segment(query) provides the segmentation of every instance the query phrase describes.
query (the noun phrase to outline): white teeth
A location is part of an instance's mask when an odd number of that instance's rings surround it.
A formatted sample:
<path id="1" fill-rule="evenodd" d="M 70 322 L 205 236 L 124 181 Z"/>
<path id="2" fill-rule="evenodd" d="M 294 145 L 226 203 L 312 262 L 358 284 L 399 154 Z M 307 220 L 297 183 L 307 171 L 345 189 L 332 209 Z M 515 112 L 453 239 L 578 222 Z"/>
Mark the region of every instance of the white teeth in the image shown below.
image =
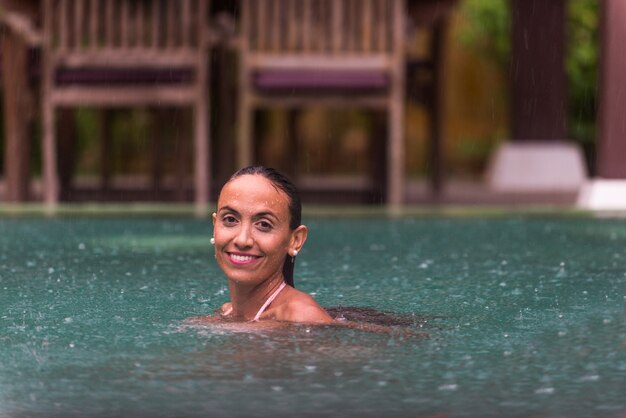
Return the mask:
<path id="1" fill-rule="evenodd" d="M 241 262 L 245 262 L 253 260 L 256 257 L 250 256 L 246 256 L 231 254 L 231 258 L 235 261 Z"/>

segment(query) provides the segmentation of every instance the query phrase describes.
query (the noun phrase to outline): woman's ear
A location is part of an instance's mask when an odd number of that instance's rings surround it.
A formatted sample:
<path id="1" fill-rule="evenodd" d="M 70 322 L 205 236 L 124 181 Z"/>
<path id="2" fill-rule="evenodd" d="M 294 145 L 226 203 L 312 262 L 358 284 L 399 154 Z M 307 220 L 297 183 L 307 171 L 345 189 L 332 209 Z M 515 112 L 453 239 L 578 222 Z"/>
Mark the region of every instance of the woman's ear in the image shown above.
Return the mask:
<path id="1" fill-rule="evenodd" d="M 217 215 L 214 211 L 214 213 L 212 213 L 212 218 L 213 226 L 214 228 L 217 220 Z"/>
<path id="2" fill-rule="evenodd" d="M 289 250 L 290 255 L 294 251 L 299 252 L 303 246 L 307 238 L 308 230 L 305 225 L 301 225 L 295 229 L 292 233 L 292 235 Z"/>

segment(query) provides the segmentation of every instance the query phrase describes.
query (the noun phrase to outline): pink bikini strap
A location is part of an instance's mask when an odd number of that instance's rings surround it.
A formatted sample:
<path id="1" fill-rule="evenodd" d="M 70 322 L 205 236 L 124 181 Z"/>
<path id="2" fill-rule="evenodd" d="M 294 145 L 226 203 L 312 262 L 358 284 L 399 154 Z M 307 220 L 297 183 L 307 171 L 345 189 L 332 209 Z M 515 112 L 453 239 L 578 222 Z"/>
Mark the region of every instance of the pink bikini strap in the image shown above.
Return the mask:
<path id="1" fill-rule="evenodd" d="M 253 320 L 254 321 L 258 321 L 260 317 L 265 310 L 274 300 L 278 295 L 284 288 L 286 284 L 287 283 L 283 282 L 282 283 L 279 287 L 265 302 L 261 307 L 255 316 Z"/>

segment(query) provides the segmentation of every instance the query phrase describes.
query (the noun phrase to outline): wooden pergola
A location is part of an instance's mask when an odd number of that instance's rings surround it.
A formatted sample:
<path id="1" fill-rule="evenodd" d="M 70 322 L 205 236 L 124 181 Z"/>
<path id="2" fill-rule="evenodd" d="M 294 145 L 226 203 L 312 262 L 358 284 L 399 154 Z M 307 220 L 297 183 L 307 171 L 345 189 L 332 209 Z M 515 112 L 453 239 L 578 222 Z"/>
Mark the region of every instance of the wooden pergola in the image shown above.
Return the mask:
<path id="1" fill-rule="evenodd" d="M 564 44 L 564 14 L 565 0 L 510 0 L 513 19 L 513 60 L 516 77 L 512 85 L 512 131 L 514 140 L 523 141 L 530 138 L 565 139 L 565 76 L 563 70 Z M 31 169 L 29 165 L 29 126 L 35 116 L 39 93 L 32 88 L 38 69 L 28 62 L 31 51 L 42 42 L 38 27 L 41 23 L 40 0 L 0 0 L 1 21 L 4 28 L 2 32 L 2 70 L 5 131 L 5 180 L 7 201 L 24 201 L 30 198 L 29 184 Z M 623 111 L 626 107 L 626 95 L 622 91 L 622 78 L 626 71 L 626 60 L 621 52 L 621 40 L 626 39 L 626 7 L 621 0 L 600 0 L 602 5 L 601 48 L 597 151 L 597 174 L 610 178 L 626 178 L 626 139 Z M 443 69 L 442 53 L 448 13 L 456 0 L 407 0 L 407 15 L 420 27 L 427 27 L 432 33 L 431 55 L 427 62 L 407 63 L 408 77 L 411 71 L 429 71 L 432 81 L 424 103 L 430 114 L 430 142 L 431 188 L 436 193 L 441 190 L 445 177 L 443 146 L 443 130 L 441 73 Z M 532 112 L 527 111 L 532 104 Z"/>

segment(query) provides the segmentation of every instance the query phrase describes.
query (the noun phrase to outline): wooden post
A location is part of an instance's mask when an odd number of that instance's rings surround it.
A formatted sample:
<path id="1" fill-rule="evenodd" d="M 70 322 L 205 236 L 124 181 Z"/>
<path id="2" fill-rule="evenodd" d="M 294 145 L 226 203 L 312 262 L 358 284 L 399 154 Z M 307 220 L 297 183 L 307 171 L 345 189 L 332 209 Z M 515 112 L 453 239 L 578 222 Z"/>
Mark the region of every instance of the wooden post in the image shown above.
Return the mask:
<path id="1" fill-rule="evenodd" d="M 239 88 L 241 92 L 239 96 L 238 111 L 237 157 L 237 169 L 251 165 L 253 161 L 253 139 L 254 129 L 253 106 L 251 94 L 251 81 L 249 77 L 248 59 L 247 54 L 241 54 L 239 65 Z M 249 40 L 246 36 L 249 30 L 250 21 L 254 17 L 249 15 L 252 1 L 248 0 L 241 0 L 246 3 L 242 5 L 241 14 L 241 18 L 242 36 L 240 40 L 241 44 L 241 50 L 246 52 L 250 49 Z M 259 4 L 259 17 L 264 9 L 264 4 Z M 262 44 L 263 39 L 260 35 L 257 44 Z M 260 29 L 260 33 L 264 32 Z"/>
<path id="2" fill-rule="evenodd" d="M 210 171 L 209 122 L 209 110 L 205 100 L 199 98 L 196 104 L 194 118 L 196 119 L 195 124 L 195 195 L 196 213 L 199 217 L 205 215 L 208 204 L 210 189 Z M 203 88 L 201 94 L 208 94 L 208 88 Z M 205 79 L 207 76 L 208 68 L 205 64 Z M 206 82 L 202 82 L 201 86 L 206 87 Z"/>
<path id="3" fill-rule="evenodd" d="M 565 52 L 565 0 L 512 0 L 511 5 L 512 19 L 511 94 L 512 139 L 517 140 L 562 140 L 567 137 L 566 128 L 567 96 L 566 91 L 566 79 L 564 62 Z"/>
<path id="4" fill-rule="evenodd" d="M 53 86 L 54 79 L 53 75 L 54 71 L 53 64 L 50 51 L 52 40 L 48 38 L 44 37 L 42 47 L 42 75 L 41 79 L 42 133 L 42 179 L 43 199 L 48 212 L 55 212 L 59 199 L 59 185 L 57 171 L 57 157 L 55 123 L 55 108 L 52 100 L 45 100 L 50 96 Z M 42 4 L 42 13 L 44 25 L 44 33 L 50 33 L 50 28 L 53 24 L 52 19 L 52 0 L 45 0 Z M 61 43 L 60 47 L 64 47 L 65 37 L 62 30 Z"/>
<path id="5" fill-rule="evenodd" d="M 626 36 L 626 3 L 622 0 L 603 0 L 601 4 L 601 46 L 599 88 L 598 96 L 599 104 L 597 119 L 598 123 L 597 156 L 597 176 L 612 179 L 626 179 L 626 88 L 624 79 L 626 74 L 626 57 L 623 52 L 623 47 Z"/>
<path id="6" fill-rule="evenodd" d="M 184 201 L 185 197 L 185 191 L 187 184 L 187 180 L 189 164 L 189 150 L 190 146 L 189 141 L 189 130 L 183 128 L 179 129 L 176 129 L 174 141 L 175 143 L 174 150 L 175 172 L 175 187 L 173 197 L 174 200 L 180 202 Z M 190 115 L 184 109 L 176 108 L 170 111 L 175 115 L 171 120 L 176 121 L 181 118 L 185 119 Z M 195 152 L 196 154 L 199 152 L 196 148 Z M 194 113 L 191 118 L 195 117 Z M 178 123 L 176 122 L 173 124 L 178 125 Z M 196 162 L 198 157 L 196 156 Z M 200 215 L 198 212 L 196 215 Z"/>
<path id="7" fill-rule="evenodd" d="M 440 18 L 433 26 L 431 44 L 431 65 L 432 83 L 430 87 L 430 99 L 429 103 L 430 111 L 430 121 L 429 128 L 430 132 L 431 144 L 429 152 L 430 156 L 431 174 L 431 191 L 436 198 L 442 194 L 445 177 L 445 166 L 443 124 L 443 110 L 444 106 L 443 101 L 444 94 L 443 89 L 444 67 L 444 49 L 447 26 L 447 18 Z"/>
<path id="8" fill-rule="evenodd" d="M 202 53 L 197 56 L 198 61 L 197 66 L 197 96 L 195 101 L 193 118 L 195 122 L 194 139 L 194 170 L 195 202 L 195 211 L 197 216 L 206 216 L 207 207 L 210 194 L 210 160 L 210 113 L 208 102 L 205 98 L 209 93 L 209 54 Z M 204 45 L 205 25 L 209 8 L 207 2 L 202 1 L 200 4 L 197 23 L 198 37 L 199 45 Z M 210 51 L 210 45 L 205 51 Z"/>
<path id="9" fill-rule="evenodd" d="M 404 202 L 405 187 L 404 134 L 404 127 L 405 71 L 404 67 L 405 59 L 404 51 L 405 41 L 405 33 L 403 25 L 394 25 L 393 30 L 393 41 L 392 48 L 397 49 L 393 55 L 393 59 L 397 61 L 392 67 L 391 90 L 389 108 L 388 124 L 389 134 L 387 153 L 388 160 L 387 165 L 388 172 L 387 179 L 387 203 L 391 208 L 398 207 Z M 402 22 L 406 12 L 405 0 L 392 1 L 395 17 L 394 22 Z"/>
<path id="10" fill-rule="evenodd" d="M 76 137 L 77 135 L 75 121 L 75 110 L 68 108 L 59 108 L 58 125 L 59 138 L 57 146 L 58 148 L 59 192 L 61 200 L 68 200 L 71 194 L 72 188 L 72 180 L 75 172 L 77 144 Z"/>
<path id="11" fill-rule="evenodd" d="M 210 154 L 214 156 L 211 162 L 216 184 L 220 185 L 226 182 L 235 169 L 235 158 L 237 147 L 235 142 L 238 123 L 236 118 L 237 104 L 233 97 L 237 97 L 237 73 L 230 52 L 222 45 L 217 45 L 213 54 L 215 64 L 212 79 L 220 81 L 210 83 L 215 89 L 216 105 L 213 109 L 218 109 L 219 117 L 213 120 L 213 124 L 216 128 L 216 135 L 212 142 L 213 147 Z"/>
<path id="12" fill-rule="evenodd" d="M 372 137 L 370 142 L 369 153 L 371 165 L 370 173 L 372 188 L 368 201 L 374 204 L 381 204 L 385 203 L 388 168 L 387 170 L 387 160 L 385 156 L 386 139 L 390 136 L 388 134 L 390 127 L 386 125 L 385 113 L 377 110 L 371 112 L 371 117 Z"/>
<path id="13" fill-rule="evenodd" d="M 4 99 L 3 105 L 5 129 L 5 152 L 4 159 L 6 186 L 7 190 L 6 200 L 12 202 L 18 202 L 27 200 L 29 196 L 29 177 L 30 167 L 29 163 L 30 145 L 28 130 L 28 124 L 29 106 L 32 101 L 32 96 L 28 87 L 27 46 L 10 31 L 3 31 L 2 36 L 2 64 Z"/>
<path id="14" fill-rule="evenodd" d="M 151 179 L 153 196 L 156 199 L 161 189 L 163 174 L 163 161 L 165 157 L 164 148 L 165 150 L 164 141 L 163 125 L 162 121 L 167 120 L 167 117 L 162 107 L 157 108 L 151 108 L 151 112 L 153 122 L 152 125 L 152 136 L 151 134 L 152 150 Z"/>
<path id="15" fill-rule="evenodd" d="M 299 108 L 290 108 L 286 110 L 287 114 L 287 139 L 286 153 L 282 155 L 285 162 L 285 169 L 287 174 L 293 181 L 297 183 L 299 161 L 298 157 L 299 153 L 299 145 L 297 123 L 299 114 L 301 113 Z"/>
<path id="16" fill-rule="evenodd" d="M 110 189 L 110 182 L 112 174 L 112 158 L 113 154 L 112 149 L 112 144 L 111 125 L 113 118 L 113 110 L 109 108 L 104 108 L 100 112 L 100 190 L 104 196 Z"/>

